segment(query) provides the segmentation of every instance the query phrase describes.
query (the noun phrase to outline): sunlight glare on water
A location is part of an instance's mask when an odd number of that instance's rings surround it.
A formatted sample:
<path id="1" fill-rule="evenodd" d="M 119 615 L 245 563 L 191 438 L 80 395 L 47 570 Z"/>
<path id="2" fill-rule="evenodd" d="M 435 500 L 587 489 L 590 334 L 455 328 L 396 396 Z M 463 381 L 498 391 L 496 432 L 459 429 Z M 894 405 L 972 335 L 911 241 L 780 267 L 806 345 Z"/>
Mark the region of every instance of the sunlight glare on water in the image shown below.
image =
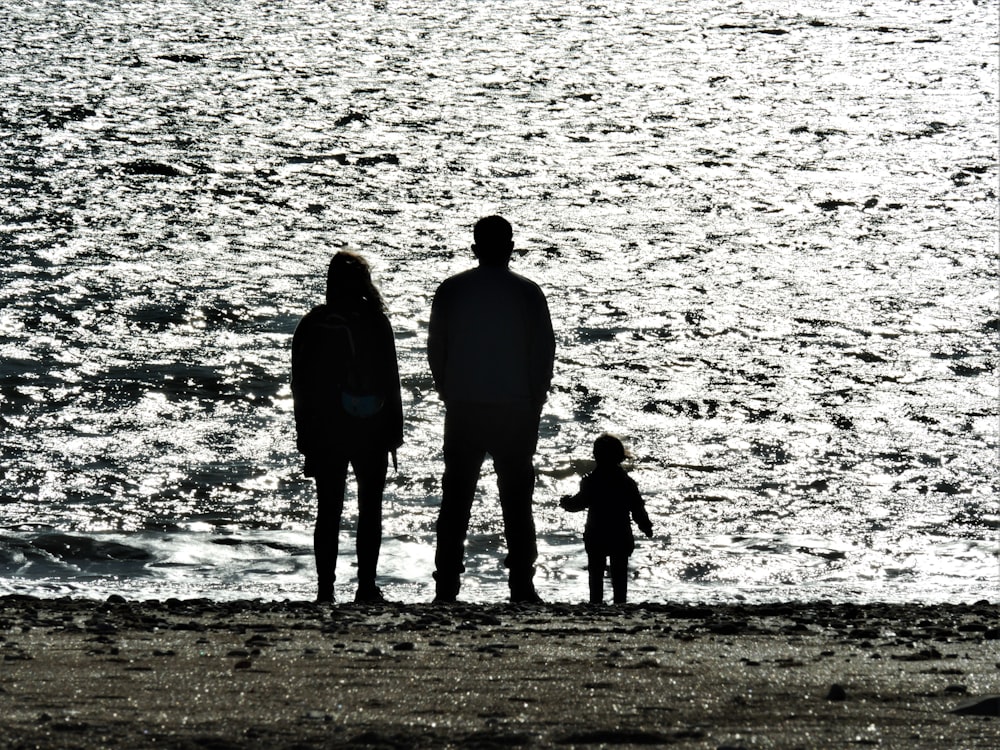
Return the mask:
<path id="1" fill-rule="evenodd" d="M 542 283 L 559 338 L 556 378 L 543 418 L 538 460 L 539 587 L 547 599 L 586 598 L 581 518 L 558 510 L 557 497 L 575 491 L 596 434 L 608 429 L 624 436 L 658 533 L 635 552 L 631 598 L 657 600 L 824 598 L 847 600 L 974 600 L 998 595 L 997 365 L 996 162 L 997 23 L 992 3 L 688 2 L 577 3 L 518 0 L 345 2 L 41 0 L 0 10 L 0 128 L 4 199 L 0 204 L 0 591 L 83 595 L 311 597 L 313 490 L 295 453 L 288 380 L 290 336 L 298 319 L 322 298 L 326 263 L 337 248 L 354 248 L 371 260 L 396 328 L 407 424 L 399 468 L 387 484 L 383 576 L 388 596 L 407 601 L 429 598 L 444 416 L 425 362 L 430 297 L 442 278 L 471 266 L 471 225 L 482 215 L 501 211 L 516 227 L 515 269 Z M 493 473 L 486 468 L 471 528 L 465 598 L 489 600 L 504 596 L 503 546 Z M 351 580 L 353 515 L 347 514 L 341 580 Z"/>

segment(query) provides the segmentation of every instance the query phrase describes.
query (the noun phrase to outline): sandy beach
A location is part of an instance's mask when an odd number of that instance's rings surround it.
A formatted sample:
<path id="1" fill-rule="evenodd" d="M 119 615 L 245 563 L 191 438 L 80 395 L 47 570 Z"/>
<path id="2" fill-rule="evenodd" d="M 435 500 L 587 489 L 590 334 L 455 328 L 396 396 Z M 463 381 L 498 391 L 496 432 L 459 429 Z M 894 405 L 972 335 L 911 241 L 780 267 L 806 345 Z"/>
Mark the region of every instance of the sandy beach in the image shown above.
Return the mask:
<path id="1" fill-rule="evenodd" d="M 0 599 L 0 748 L 256 748 L 573 747 L 810 748 L 833 747 L 987 748 L 1000 747 L 1000 606 L 984 602 L 968 605 L 843 605 L 827 603 L 715 606 L 644 604 L 598 607 L 577 604 L 324 606 L 303 602 L 126 601 L 54 600 L 12 596 Z"/>

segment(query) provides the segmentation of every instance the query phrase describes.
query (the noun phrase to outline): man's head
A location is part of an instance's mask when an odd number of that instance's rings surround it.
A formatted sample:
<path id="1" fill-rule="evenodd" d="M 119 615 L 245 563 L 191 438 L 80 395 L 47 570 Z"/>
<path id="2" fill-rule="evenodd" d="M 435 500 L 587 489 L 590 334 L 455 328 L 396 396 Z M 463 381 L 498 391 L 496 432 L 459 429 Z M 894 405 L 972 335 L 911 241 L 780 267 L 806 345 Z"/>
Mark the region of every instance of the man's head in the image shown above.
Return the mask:
<path id="1" fill-rule="evenodd" d="M 479 219 L 474 228 L 474 240 L 473 251 L 480 262 L 486 265 L 499 265 L 506 266 L 510 259 L 514 245 L 512 239 L 512 228 L 509 222 L 500 216 L 494 215 Z"/>

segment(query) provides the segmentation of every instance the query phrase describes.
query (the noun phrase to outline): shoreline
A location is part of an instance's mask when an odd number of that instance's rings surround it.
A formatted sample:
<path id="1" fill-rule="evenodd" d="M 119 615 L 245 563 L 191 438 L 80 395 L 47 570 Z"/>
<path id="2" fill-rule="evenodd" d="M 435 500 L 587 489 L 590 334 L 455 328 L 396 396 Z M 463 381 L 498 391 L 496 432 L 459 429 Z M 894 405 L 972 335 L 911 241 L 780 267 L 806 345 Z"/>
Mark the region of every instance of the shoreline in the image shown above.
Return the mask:
<path id="1" fill-rule="evenodd" d="M 319 605 L 308 602 L 177 600 L 153 601 L 50 599 L 13 595 L 0 598 L 0 748 L 78 748 L 603 747 L 660 746 L 701 748 L 934 747 L 992 748 L 1000 745 L 1000 604 L 836 604 L 825 602 L 712 605 L 456 604 Z"/>

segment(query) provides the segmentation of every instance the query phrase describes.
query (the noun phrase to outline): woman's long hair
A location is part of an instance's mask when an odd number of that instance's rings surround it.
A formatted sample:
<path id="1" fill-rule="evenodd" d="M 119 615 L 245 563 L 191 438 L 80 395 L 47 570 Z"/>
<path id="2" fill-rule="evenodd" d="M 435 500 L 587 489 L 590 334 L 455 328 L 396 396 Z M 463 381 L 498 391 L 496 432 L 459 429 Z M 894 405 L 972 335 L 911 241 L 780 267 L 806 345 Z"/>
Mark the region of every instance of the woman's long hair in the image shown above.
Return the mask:
<path id="1" fill-rule="evenodd" d="M 370 267 L 366 260 L 358 254 L 348 251 L 340 251 L 332 258 L 328 270 L 327 278 L 326 301 L 331 307 L 357 309 L 385 312 L 385 304 L 371 277 Z"/>

